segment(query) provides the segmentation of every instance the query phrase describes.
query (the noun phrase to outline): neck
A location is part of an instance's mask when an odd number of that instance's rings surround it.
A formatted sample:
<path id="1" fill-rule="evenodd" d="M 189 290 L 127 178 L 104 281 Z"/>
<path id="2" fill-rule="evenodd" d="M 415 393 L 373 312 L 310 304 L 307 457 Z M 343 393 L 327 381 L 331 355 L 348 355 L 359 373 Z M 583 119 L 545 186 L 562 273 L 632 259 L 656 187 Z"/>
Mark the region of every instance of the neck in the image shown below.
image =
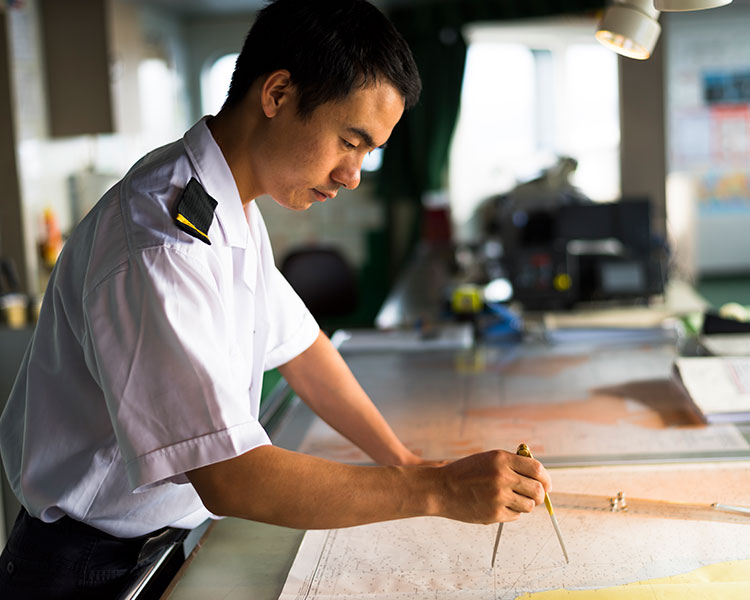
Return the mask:
<path id="1" fill-rule="evenodd" d="M 224 108 L 215 116 L 207 121 L 207 125 L 213 137 L 220 149 L 232 173 L 241 200 L 244 206 L 263 193 L 258 184 L 258 178 L 254 175 L 253 144 L 255 127 L 250 123 L 244 122 L 249 119 L 243 119 L 243 106 L 239 105 L 228 109 Z"/>

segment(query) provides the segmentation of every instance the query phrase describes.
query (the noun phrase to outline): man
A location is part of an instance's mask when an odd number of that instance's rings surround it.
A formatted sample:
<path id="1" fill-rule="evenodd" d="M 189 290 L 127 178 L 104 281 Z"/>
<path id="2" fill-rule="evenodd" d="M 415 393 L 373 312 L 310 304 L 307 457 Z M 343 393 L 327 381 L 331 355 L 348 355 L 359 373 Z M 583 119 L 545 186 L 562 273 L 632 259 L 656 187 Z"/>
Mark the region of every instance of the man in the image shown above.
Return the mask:
<path id="1" fill-rule="evenodd" d="M 1 597 L 112 597 L 131 573 L 152 558 L 145 550 L 168 528 L 193 528 L 212 514 L 234 516 L 299 528 L 333 528 L 420 515 L 435 515 L 481 523 L 512 520 L 541 502 L 550 480 L 539 462 L 502 451 L 487 452 L 441 466 L 413 455 L 396 437 L 273 263 L 267 234 L 254 198 L 265 193 L 290 210 L 304 210 L 358 184 L 364 154 L 385 143 L 405 108 L 416 102 L 421 84 L 406 43 L 382 14 L 363 0 L 278 0 L 261 11 L 240 54 L 225 105 L 216 117 L 201 120 L 179 141 L 148 154 L 102 199 L 69 238 L 50 281 L 36 332 L 0 424 L 1 454 L 14 491 L 24 505 L 0 561 Z M 363 467 L 335 463 L 274 447 L 257 420 L 262 371 L 276 367 L 309 407 L 383 466 Z"/>

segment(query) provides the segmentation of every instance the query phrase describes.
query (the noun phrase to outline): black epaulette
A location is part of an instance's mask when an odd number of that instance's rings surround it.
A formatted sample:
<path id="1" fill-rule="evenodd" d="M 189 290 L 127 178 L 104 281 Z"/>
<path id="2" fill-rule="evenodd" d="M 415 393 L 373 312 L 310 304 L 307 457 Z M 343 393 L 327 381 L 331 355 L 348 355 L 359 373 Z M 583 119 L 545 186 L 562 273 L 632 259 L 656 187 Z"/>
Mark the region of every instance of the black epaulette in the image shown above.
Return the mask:
<path id="1" fill-rule="evenodd" d="M 187 184 L 177 205 L 175 218 L 176 224 L 183 231 L 211 246 L 208 232 L 213 220 L 215 210 L 218 203 L 206 192 L 197 179 L 193 177 Z"/>

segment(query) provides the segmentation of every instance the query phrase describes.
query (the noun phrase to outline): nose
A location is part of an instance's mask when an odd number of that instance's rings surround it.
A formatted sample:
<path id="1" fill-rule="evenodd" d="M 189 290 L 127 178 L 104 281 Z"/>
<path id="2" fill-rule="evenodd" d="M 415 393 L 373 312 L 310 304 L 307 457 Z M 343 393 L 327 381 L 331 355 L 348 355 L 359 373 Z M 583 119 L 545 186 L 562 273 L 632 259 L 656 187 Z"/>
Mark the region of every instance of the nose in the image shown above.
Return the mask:
<path id="1" fill-rule="evenodd" d="M 361 165 L 364 157 L 360 158 L 348 157 L 343 161 L 333 170 L 332 175 L 333 180 L 337 183 L 348 189 L 355 189 L 359 185 L 361 178 Z"/>

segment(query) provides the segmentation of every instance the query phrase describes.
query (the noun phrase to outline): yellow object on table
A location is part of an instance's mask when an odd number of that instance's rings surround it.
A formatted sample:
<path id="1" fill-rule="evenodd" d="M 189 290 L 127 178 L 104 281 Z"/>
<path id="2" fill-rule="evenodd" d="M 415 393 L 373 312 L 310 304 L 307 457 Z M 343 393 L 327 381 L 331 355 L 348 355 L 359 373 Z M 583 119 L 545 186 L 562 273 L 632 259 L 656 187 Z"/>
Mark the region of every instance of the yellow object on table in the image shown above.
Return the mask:
<path id="1" fill-rule="evenodd" d="M 481 289 L 477 286 L 473 284 L 463 284 L 456 287 L 452 294 L 451 303 L 451 307 L 454 313 L 459 314 L 474 314 L 478 313 L 482 310 L 484 303 L 482 296 Z"/>
<path id="2" fill-rule="evenodd" d="M 593 590 L 554 590 L 525 594 L 516 597 L 516 600 L 705 600 L 713 599 L 720 600 L 745 600 L 750 597 L 750 560 L 719 563 L 703 567 L 688 573 Z"/>

